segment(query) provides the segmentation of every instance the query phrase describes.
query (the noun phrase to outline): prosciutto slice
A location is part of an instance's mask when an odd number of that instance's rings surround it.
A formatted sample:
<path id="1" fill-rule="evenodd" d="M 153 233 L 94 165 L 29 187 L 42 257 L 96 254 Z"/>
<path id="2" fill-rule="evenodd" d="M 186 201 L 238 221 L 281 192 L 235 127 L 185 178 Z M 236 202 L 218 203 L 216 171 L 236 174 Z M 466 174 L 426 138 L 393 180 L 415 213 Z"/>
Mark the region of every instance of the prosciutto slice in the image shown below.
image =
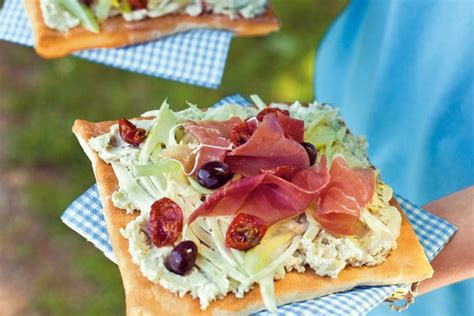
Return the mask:
<path id="1" fill-rule="evenodd" d="M 314 215 L 315 219 L 328 230 L 338 234 L 349 235 L 353 233 L 354 226 L 360 216 L 361 209 L 369 202 L 373 195 L 375 186 L 375 173 L 373 169 L 368 168 L 350 169 L 342 157 L 337 157 L 333 160 L 330 172 L 330 181 L 328 185 L 318 198 L 318 207 Z"/>
<path id="2" fill-rule="evenodd" d="M 226 121 L 221 121 L 203 120 L 198 122 L 188 121 L 183 124 L 185 130 L 197 140 L 201 147 L 195 151 L 191 152 L 187 146 L 188 149 L 184 149 L 182 145 L 178 145 L 179 148 L 175 150 L 169 149 L 164 150 L 164 154 L 171 158 L 179 160 L 183 165 L 187 174 L 195 174 L 201 166 L 210 161 L 219 161 L 223 162 L 226 156 L 227 151 L 230 149 L 231 143 L 229 139 L 233 126 L 242 122 L 241 118 L 234 117 Z"/>
<path id="3" fill-rule="evenodd" d="M 276 115 L 267 115 L 249 140 L 244 144 L 236 148 L 228 154 L 225 160 L 233 172 L 246 176 L 252 176 L 257 175 L 268 170 L 273 170 L 281 166 L 290 166 L 296 171 L 309 167 L 309 159 L 305 149 L 297 142 L 289 137 L 285 136 L 285 132 Z M 292 121 L 287 121 L 286 125 L 296 124 Z"/>
<path id="4" fill-rule="evenodd" d="M 187 121 L 184 125 L 185 129 L 192 134 L 199 142 L 208 144 L 217 143 L 224 141 L 228 142 L 229 141 L 232 129 L 236 124 L 242 123 L 242 120 L 238 117 L 233 117 L 228 120 L 224 121 L 204 120 L 196 122 L 192 121 Z"/>
<path id="5" fill-rule="evenodd" d="M 290 182 L 272 174 L 263 174 L 247 177 L 229 184 L 214 193 L 197 209 L 188 217 L 188 222 L 191 223 L 197 218 L 203 216 L 213 216 L 234 215 L 240 212 L 257 216 L 265 221 L 269 226 L 281 220 L 295 216 L 304 211 L 308 206 L 328 184 L 329 180 L 329 175 L 325 166 L 316 167 L 298 172 Z"/>
<path id="6" fill-rule="evenodd" d="M 304 141 L 304 121 L 298 119 L 292 118 L 279 112 L 278 111 L 277 116 L 278 120 L 285 133 L 286 136 L 291 138 L 297 142 L 300 143 Z"/>

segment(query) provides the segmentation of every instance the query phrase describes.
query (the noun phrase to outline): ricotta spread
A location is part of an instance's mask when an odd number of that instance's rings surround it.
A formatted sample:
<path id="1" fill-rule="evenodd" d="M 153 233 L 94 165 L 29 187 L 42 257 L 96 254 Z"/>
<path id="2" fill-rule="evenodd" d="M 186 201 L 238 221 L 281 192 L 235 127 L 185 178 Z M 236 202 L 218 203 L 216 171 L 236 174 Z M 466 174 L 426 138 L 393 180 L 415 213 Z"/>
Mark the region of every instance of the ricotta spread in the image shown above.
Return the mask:
<path id="1" fill-rule="evenodd" d="M 223 237 L 231 220 L 225 216 L 214 219 L 199 219 L 190 226 L 185 225 L 182 236 L 183 240 L 193 240 L 198 246 L 198 256 L 195 267 L 187 274 L 183 276 L 169 272 L 163 264 L 172 247 L 157 248 L 151 242 L 147 234 L 149 210 L 142 210 L 138 217 L 121 230 L 122 235 L 129 241 L 129 250 L 134 263 L 138 265 L 144 276 L 181 297 L 187 293 L 200 300 L 201 308 L 205 309 L 214 300 L 222 298 L 231 292 L 240 297 L 250 290 L 256 282 L 268 276 L 276 280 L 283 278 L 288 271 L 303 272 L 309 267 L 319 275 L 335 278 L 347 266 L 373 266 L 384 262 L 387 256 L 397 245 L 396 241 L 400 234 L 401 216 L 397 209 L 389 204 L 393 191 L 378 178 L 372 200 L 364 207 L 354 236 L 335 236 L 328 232 L 309 215 L 289 220 L 284 229 L 295 232 L 292 240 L 269 266 L 255 275 L 247 271 L 242 263 L 246 253 L 223 247 Z M 163 171 L 163 182 L 153 176 L 136 178 L 134 169 L 138 165 L 148 164 L 138 157 L 143 144 L 136 148 L 130 146 L 121 140 L 118 130 L 118 125 L 113 125 L 109 132 L 90 140 L 89 144 L 103 160 L 109 163 L 121 163 L 147 192 L 147 182 L 155 183 L 160 195 L 150 196 L 155 199 L 164 196 L 174 200 L 181 208 L 186 219 L 201 203 L 202 199 L 213 191 L 197 189 L 195 185 L 183 172 Z M 369 165 L 365 152 L 367 147 L 364 139 L 347 133 L 342 120 L 331 107 L 314 102 L 305 107 L 297 102 L 291 105 L 277 104 L 273 106 L 283 107 L 289 111 L 292 117 L 304 120 L 306 132 L 322 123 L 336 130 L 342 130 L 346 133 L 331 141 L 330 146 L 340 154 L 352 156 L 355 165 Z M 230 104 L 217 108 L 211 108 L 204 112 L 193 106 L 183 111 L 174 113 L 177 126 L 187 119 L 199 120 L 206 119 L 226 120 L 233 116 L 238 116 L 243 119 L 256 115 L 257 111 L 254 107 L 244 108 Z M 143 205 L 133 199 L 123 187 L 112 195 L 113 205 L 130 212 L 138 209 L 137 205 Z M 150 133 L 157 119 L 133 120 L 134 124 Z M 171 128 L 169 137 L 176 143 L 175 134 L 176 128 Z M 149 111 L 144 116 L 160 115 L 160 111 Z M 192 147 L 196 144 L 187 144 Z"/>
<path id="2" fill-rule="evenodd" d="M 76 27 L 80 24 L 80 20 L 75 17 L 59 5 L 53 0 L 40 0 L 40 6 L 41 10 L 45 24 L 50 28 L 55 29 L 62 32 L 65 32 L 72 28 Z"/>

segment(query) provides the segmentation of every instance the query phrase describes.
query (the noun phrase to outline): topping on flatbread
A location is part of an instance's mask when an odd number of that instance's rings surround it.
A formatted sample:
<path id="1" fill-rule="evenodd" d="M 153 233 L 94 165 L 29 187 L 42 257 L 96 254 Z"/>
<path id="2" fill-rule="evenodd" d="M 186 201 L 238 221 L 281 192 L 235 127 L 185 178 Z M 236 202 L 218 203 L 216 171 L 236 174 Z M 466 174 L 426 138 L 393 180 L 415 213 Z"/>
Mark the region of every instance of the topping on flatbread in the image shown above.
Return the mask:
<path id="1" fill-rule="evenodd" d="M 180 207 L 173 201 L 167 198 L 162 198 L 154 203 L 151 207 L 148 229 L 151 240 L 156 247 L 161 247 L 171 245 L 178 240 L 178 238 L 181 233 L 183 226 L 183 215 Z"/>
<path id="2" fill-rule="evenodd" d="M 279 23 L 267 0 L 241 0 L 237 1 L 205 0 L 23 0 L 32 28 L 36 51 L 44 58 L 56 58 L 65 56 L 75 51 L 91 48 L 110 48 L 126 46 L 149 41 L 169 35 L 194 29 L 210 28 L 227 30 L 241 36 L 253 36 L 264 35 L 279 29 Z"/>
<path id="3" fill-rule="evenodd" d="M 256 246 L 263 238 L 268 227 L 267 223 L 263 220 L 260 217 L 244 213 L 239 213 L 232 221 L 227 229 L 225 242 L 225 246 L 231 248 L 242 251 L 248 250 Z"/>
<path id="4" fill-rule="evenodd" d="M 159 111 L 149 112 L 142 118 L 116 124 L 112 122 L 104 129 L 93 129 L 93 136 L 87 136 L 82 143 L 93 149 L 91 159 L 98 155 L 96 173 L 110 185 L 98 180 L 106 206 L 107 221 L 114 221 L 122 215 L 127 217 L 125 222 L 111 224 L 112 229 L 124 228 L 121 233 L 125 241 L 115 232 L 113 245 L 125 243 L 127 247 L 118 256 L 122 274 L 126 275 L 138 265 L 141 274 L 152 282 L 138 287 L 146 293 L 151 289 L 153 295 L 145 309 L 134 303 L 137 297 L 127 293 L 127 301 L 139 310 L 151 313 L 197 314 L 206 309 L 211 313 L 223 310 L 230 313 L 255 311 L 264 306 L 274 312 L 278 305 L 351 288 L 358 285 L 395 284 L 418 281 L 429 276 L 431 271 L 407 222 L 393 204 L 391 188 L 383 182 L 366 157 L 364 140 L 348 132 L 343 121 L 331 107 L 315 103 L 303 107 L 299 102 L 291 105 L 273 104 L 267 108 L 264 102 L 254 97 L 258 108 L 242 108 L 228 104 L 219 108 L 202 111 L 193 106 L 183 111 L 173 112 L 165 101 Z M 136 146 L 121 139 L 136 129 L 143 129 L 147 137 Z M 124 279 L 125 289 L 135 288 L 140 275 Z M 164 303 L 155 301 L 158 296 L 175 303 L 177 308 L 170 308 Z M 135 215 L 121 214 L 112 205 Z M 178 294 L 180 298 L 172 296 L 167 292 Z"/>
<path id="5" fill-rule="evenodd" d="M 332 163 L 330 171 L 330 179 L 329 183 L 319 198 L 318 208 L 315 214 L 316 220 L 329 230 L 336 233 L 346 235 L 352 234 L 356 223 L 359 218 L 362 208 L 369 202 L 373 195 L 375 186 L 375 173 L 373 169 L 367 168 L 362 168 L 351 170 L 342 157 L 336 157 Z"/>
<path id="6" fill-rule="evenodd" d="M 298 186 L 293 183 L 273 175 L 267 174 L 246 177 L 238 181 L 233 181 L 226 186 L 209 196 L 203 204 L 191 214 L 187 221 L 191 223 L 199 217 L 234 215 L 240 212 L 256 216 L 263 219 L 269 226 L 284 219 L 296 216 L 305 210 L 323 188 L 325 184 L 324 180 L 320 181 L 322 187 L 315 187 L 310 189 Z M 321 176 L 309 170 L 305 175 L 315 178 Z"/>
<path id="7" fill-rule="evenodd" d="M 118 122 L 120 135 L 123 141 L 131 145 L 136 146 L 143 142 L 146 137 L 146 130 L 142 128 L 137 128 L 134 124 L 129 121 L 125 119 L 120 119 Z"/>
<path id="8" fill-rule="evenodd" d="M 246 176 L 257 175 L 266 170 L 271 170 L 280 166 L 292 166 L 296 170 L 303 169 L 309 166 L 309 159 L 305 149 L 296 141 L 289 137 L 285 136 L 285 132 L 278 119 L 275 115 L 266 115 L 249 140 L 244 144 L 231 151 L 226 157 L 225 161 L 230 167 L 233 172 Z"/>

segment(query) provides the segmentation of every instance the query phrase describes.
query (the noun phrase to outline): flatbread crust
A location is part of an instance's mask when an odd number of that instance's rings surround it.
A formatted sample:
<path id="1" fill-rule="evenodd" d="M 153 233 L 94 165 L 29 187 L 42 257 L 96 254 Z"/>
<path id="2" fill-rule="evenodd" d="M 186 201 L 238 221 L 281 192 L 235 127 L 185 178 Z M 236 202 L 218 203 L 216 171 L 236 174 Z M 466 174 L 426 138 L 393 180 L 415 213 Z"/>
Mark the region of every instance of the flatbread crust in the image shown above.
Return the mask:
<path id="1" fill-rule="evenodd" d="M 137 216 L 127 215 L 124 211 L 114 207 L 111 201 L 111 194 L 118 189 L 118 183 L 111 166 L 101 160 L 89 146 L 87 140 L 107 132 L 115 122 L 92 123 L 81 120 L 77 120 L 74 125 L 73 130 L 92 162 L 104 208 L 107 227 L 122 278 L 125 291 L 127 315 L 239 315 L 248 314 L 265 308 L 257 286 L 241 299 L 235 298 L 234 294 L 229 294 L 223 299 L 212 302 L 206 310 L 202 311 L 199 306 L 199 301 L 192 299 L 189 294 L 181 298 L 147 279 L 142 275 L 138 266 L 134 264 L 128 250 L 128 241 L 118 232 Z M 275 281 L 275 289 L 278 305 L 306 300 L 325 295 L 350 289 L 360 285 L 374 285 L 405 284 L 423 280 L 432 277 L 433 270 L 425 256 L 422 248 L 409 222 L 397 202 L 393 199 L 391 204 L 398 208 L 402 216 L 401 234 L 397 242 L 399 247 L 391 253 L 383 264 L 373 267 L 348 267 L 341 271 L 337 278 L 323 277 L 317 275 L 311 268 L 304 273 L 289 272 L 282 280 Z"/>
<path id="2" fill-rule="evenodd" d="M 226 16 L 209 14 L 195 17 L 183 14 L 172 14 L 156 18 L 150 18 L 139 21 L 128 22 L 120 16 L 111 18 L 102 23 L 100 34 L 93 33 L 80 26 L 63 33 L 49 28 L 45 25 L 40 6 L 40 0 L 23 0 L 32 28 L 35 44 L 35 51 L 44 58 L 51 59 L 62 57 L 76 51 L 93 48 L 109 48 L 125 46 L 150 41 L 168 35 L 197 28 L 213 28 L 230 30 L 241 36 L 251 36 L 264 35 L 279 29 L 279 22 L 272 9 L 268 7 L 267 11 L 262 15 L 252 19 L 231 19 Z"/>

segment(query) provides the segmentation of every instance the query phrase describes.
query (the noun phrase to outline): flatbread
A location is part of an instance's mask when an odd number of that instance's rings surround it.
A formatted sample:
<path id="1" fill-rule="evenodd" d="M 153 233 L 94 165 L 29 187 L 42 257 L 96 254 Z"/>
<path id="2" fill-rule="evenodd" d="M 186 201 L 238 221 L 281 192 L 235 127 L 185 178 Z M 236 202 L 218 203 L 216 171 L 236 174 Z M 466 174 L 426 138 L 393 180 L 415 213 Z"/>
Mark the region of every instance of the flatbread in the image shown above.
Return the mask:
<path id="1" fill-rule="evenodd" d="M 40 6 L 40 0 L 23 0 L 32 28 L 35 44 L 35 51 L 44 58 L 50 59 L 62 57 L 76 51 L 93 48 L 109 48 L 125 46 L 153 40 L 167 35 L 198 28 L 212 28 L 230 30 L 241 36 L 253 36 L 264 35 L 279 29 L 279 21 L 270 6 L 263 15 L 250 19 L 231 19 L 225 15 L 208 14 L 195 17 L 184 14 L 172 14 L 156 18 L 150 18 L 139 21 L 128 22 L 119 16 L 108 19 L 102 24 L 100 34 L 93 33 L 80 26 L 74 28 L 64 33 L 48 28 L 44 22 Z"/>
<path id="2" fill-rule="evenodd" d="M 124 211 L 114 207 L 111 201 L 111 194 L 118 189 L 118 183 L 111 166 L 101 160 L 89 146 L 87 140 L 107 132 L 115 122 L 92 123 L 81 120 L 77 120 L 74 125 L 73 130 L 92 162 L 104 208 L 107 227 L 122 278 L 125 291 L 127 315 L 231 315 L 248 314 L 265 308 L 257 286 L 241 299 L 236 298 L 231 292 L 223 299 L 212 302 L 206 310 L 201 310 L 197 299 L 193 300 L 189 294 L 181 298 L 147 279 L 142 275 L 138 266 L 134 264 L 128 250 L 128 241 L 120 234 L 119 229 L 124 227 L 138 215 L 127 215 Z M 432 276 L 433 270 L 425 256 L 422 248 L 409 222 L 397 202 L 392 199 L 391 204 L 396 206 L 402 215 L 401 235 L 397 241 L 399 247 L 391 253 L 383 264 L 373 267 L 348 267 L 341 271 L 337 278 L 323 277 L 319 276 L 310 268 L 305 273 L 290 272 L 281 280 L 275 282 L 275 289 L 278 305 L 306 300 L 325 295 L 350 289 L 360 285 L 374 285 L 405 284 L 423 280 Z"/>

